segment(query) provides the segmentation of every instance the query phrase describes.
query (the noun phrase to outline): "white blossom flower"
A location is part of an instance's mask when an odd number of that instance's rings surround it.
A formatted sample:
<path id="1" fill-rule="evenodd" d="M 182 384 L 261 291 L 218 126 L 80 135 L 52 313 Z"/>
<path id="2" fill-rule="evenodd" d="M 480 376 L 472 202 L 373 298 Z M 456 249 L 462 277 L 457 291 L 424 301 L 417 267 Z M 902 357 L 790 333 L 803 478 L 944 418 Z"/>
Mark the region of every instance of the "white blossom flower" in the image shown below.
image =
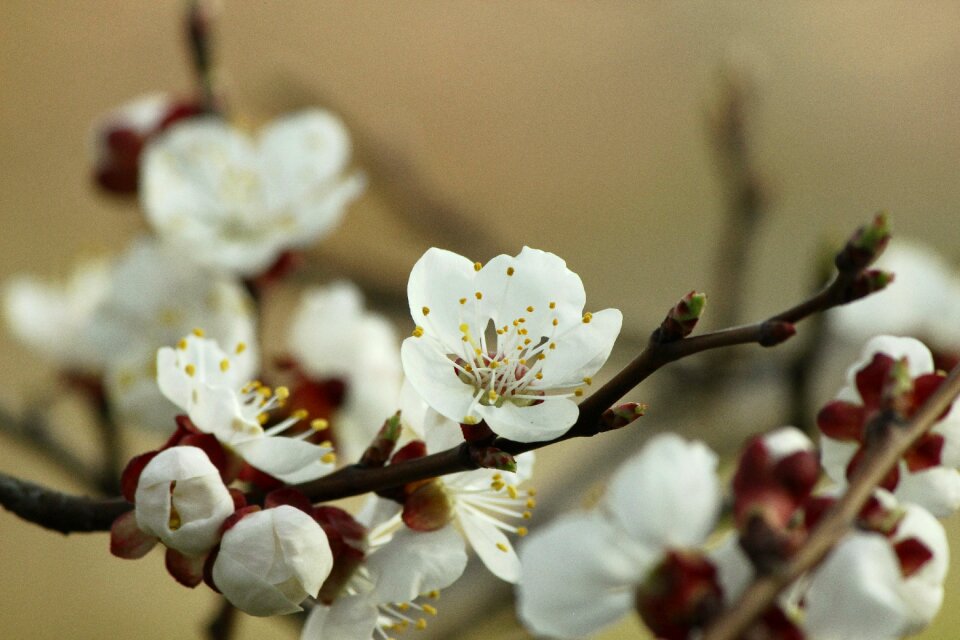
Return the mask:
<path id="1" fill-rule="evenodd" d="M 309 481 L 332 471 L 335 459 L 329 447 L 315 445 L 302 439 L 314 433 L 309 429 L 294 437 L 279 436 L 302 418 L 297 413 L 266 430 L 261 426 L 266 420 L 268 412 L 282 404 L 290 392 L 281 387 L 274 391 L 256 382 L 250 383 L 246 343 L 237 343 L 228 356 L 216 342 L 196 334 L 191 334 L 179 342 L 176 348 L 164 347 L 157 352 L 157 379 L 161 392 L 187 415 L 198 430 L 215 436 L 219 442 L 233 451 L 254 467 L 290 484 Z"/>
<path id="2" fill-rule="evenodd" d="M 949 413 L 937 422 L 927 436 L 930 441 L 940 440 L 938 449 L 924 457 L 931 458 L 914 470 L 905 459 L 898 464 L 899 480 L 894 493 L 900 501 L 919 504 L 939 516 L 948 515 L 960 507 L 960 430 L 960 404 L 955 403 Z M 929 350 L 917 339 L 886 336 L 877 336 L 867 343 L 859 360 L 847 370 L 847 385 L 838 393 L 836 401 L 825 407 L 817 419 L 821 430 L 830 431 L 831 422 L 843 426 L 847 415 L 859 415 L 861 421 L 867 421 L 867 414 L 874 409 L 877 381 L 858 380 L 858 372 L 871 363 L 876 354 L 883 354 L 895 360 L 906 359 L 910 377 L 916 379 L 934 373 L 933 359 Z M 839 439 L 823 434 L 820 441 L 822 466 L 829 476 L 840 485 L 845 485 L 848 466 L 860 447 L 860 442 Z M 829 409 L 838 407 L 850 411 L 828 413 Z M 862 414 L 855 414 L 858 407 L 863 407 Z"/>
<path id="3" fill-rule="evenodd" d="M 701 443 L 689 443 L 671 433 L 654 437 L 640 453 L 622 466 L 616 473 L 599 507 L 593 511 L 567 515 L 533 533 L 520 550 L 522 573 L 518 589 L 519 614 L 525 625 L 535 633 L 564 638 L 576 638 L 593 632 L 625 615 L 635 607 L 636 589 L 669 553 L 700 547 L 715 525 L 720 507 L 720 487 L 716 475 L 717 457 Z"/>
<path id="4" fill-rule="evenodd" d="M 428 250 L 413 267 L 408 284 L 409 309 L 417 326 L 412 336 L 403 342 L 401 356 L 405 375 L 424 400 L 439 413 L 459 423 L 474 424 L 484 421 L 498 435 L 527 443 L 559 436 L 575 422 L 579 412 L 574 397 L 580 396 L 609 355 L 622 323 L 621 311 L 613 309 L 584 314 L 585 292 L 580 278 L 566 267 L 565 261 L 553 254 L 525 247 L 518 256 L 499 255 L 483 266 L 456 254 L 435 248 Z"/>
<path id="5" fill-rule="evenodd" d="M 140 426 L 169 430 L 177 410 L 159 391 L 156 384 L 156 352 L 159 347 L 173 343 L 196 327 L 203 327 L 210 337 L 229 345 L 248 344 L 247 370 L 243 373 L 249 379 L 257 368 L 255 319 L 249 297 L 235 278 L 197 267 L 181 254 L 161 246 L 155 241 L 143 239 L 135 243 L 113 268 L 107 296 L 97 308 L 90 323 L 89 338 L 106 359 L 106 387 L 111 406 L 121 419 Z"/>
<path id="6" fill-rule="evenodd" d="M 212 571 L 213 582 L 231 604 L 251 615 L 264 616 L 294 613 L 302 610 L 300 605 L 308 596 L 316 596 L 332 568 L 333 560 L 326 534 L 317 522 L 303 511 L 287 505 L 255 512 L 244 517 L 224 533 Z"/>
<path id="7" fill-rule="evenodd" d="M 804 624 L 806 635 L 812 640 L 892 640 L 918 632 L 930 623 L 942 604 L 943 584 L 949 562 L 946 536 L 942 526 L 930 513 L 915 505 L 902 505 L 905 513 L 891 540 L 878 533 L 860 532 L 849 535 L 833 550 L 823 565 L 814 572 L 803 592 Z M 911 539 L 920 543 L 930 555 L 919 568 L 907 571 L 898 556 L 897 545 Z M 896 504 L 887 493 L 883 500 L 889 507 Z"/>
<path id="8" fill-rule="evenodd" d="M 370 443 L 383 421 L 397 409 L 401 375 L 398 345 L 394 329 L 386 319 L 379 315 L 365 311 L 361 292 L 352 284 L 344 281 L 305 291 L 291 321 L 288 348 L 301 370 L 311 381 L 340 380 L 345 386 L 345 398 L 332 417 L 338 452 L 345 460 L 356 461 Z"/>
<path id="9" fill-rule="evenodd" d="M 135 494 L 135 512 L 137 525 L 143 532 L 157 537 L 168 547 L 189 556 L 199 556 L 210 550 L 219 540 L 221 525 L 234 510 L 234 502 L 216 467 L 201 449 L 189 446 L 178 446 L 162 451 L 149 461 L 140 475 Z"/>
<path id="10" fill-rule="evenodd" d="M 318 603 L 311 611 L 301 633 L 301 640 L 318 640 L 329 638 L 352 640 L 387 639 L 389 631 L 401 631 L 408 627 L 423 629 L 427 626 L 426 617 L 436 615 L 437 609 L 429 603 L 418 602 L 419 597 L 428 594 L 433 596 L 460 578 L 466 566 L 467 558 L 461 538 L 449 526 L 429 533 L 406 529 L 395 515 L 395 509 L 384 508 L 385 502 L 375 499 L 368 503 L 359 519 L 367 523 L 369 528 L 363 561 L 344 586 L 343 590 L 330 605 Z"/>
<path id="11" fill-rule="evenodd" d="M 151 225 L 164 240 L 186 249 L 197 262 L 230 270 L 249 277 L 266 271 L 283 251 L 315 242 L 338 222 L 347 204 L 359 195 L 365 183 L 359 174 L 343 175 L 351 153 L 349 135 L 338 117 L 322 110 L 310 110 L 284 117 L 263 128 L 256 140 L 216 117 L 193 118 L 175 125 L 151 142 L 145 151 L 141 181 L 141 200 Z"/>
<path id="12" fill-rule="evenodd" d="M 4 311 L 9 328 L 19 340 L 42 354 L 53 363 L 63 368 L 87 372 L 96 372 L 102 368 L 106 355 L 89 339 L 88 332 L 95 310 L 109 290 L 109 264 L 103 260 L 92 260 L 78 265 L 66 283 L 60 284 L 43 281 L 31 276 L 16 276 L 6 283 L 4 293 Z"/>

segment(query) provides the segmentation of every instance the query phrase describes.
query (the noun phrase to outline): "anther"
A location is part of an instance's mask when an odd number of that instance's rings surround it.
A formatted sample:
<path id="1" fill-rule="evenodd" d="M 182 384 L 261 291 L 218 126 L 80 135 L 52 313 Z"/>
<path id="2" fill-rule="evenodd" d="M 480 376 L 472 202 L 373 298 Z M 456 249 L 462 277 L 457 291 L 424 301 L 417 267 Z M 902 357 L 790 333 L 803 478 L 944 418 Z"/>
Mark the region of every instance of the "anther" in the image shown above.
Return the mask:
<path id="1" fill-rule="evenodd" d="M 588 312 L 584 314 L 582 320 L 584 324 L 589 323 L 592 319 L 592 313 Z"/>
<path id="2" fill-rule="evenodd" d="M 521 526 L 516 529 L 516 534 L 520 537 L 524 537 L 529 534 L 529 530 L 525 527 Z"/>
<path id="3" fill-rule="evenodd" d="M 482 292 L 478 291 L 474 293 L 476 300 L 481 300 L 483 296 Z"/>
<path id="4" fill-rule="evenodd" d="M 185 350 L 187 348 L 188 344 L 186 340 L 187 339 L 182 339 L 177 343 L 177 347 L 181 350 Z"/>
<path id="5" fill-rule="evenodd" d="M 526 308 L 527 312 L 531 313 L 534 312 L 534 308 L 533 306 L 529 306 Z"/>
<path id="6" fill-rule="evenodd" d="M 475 271 L 479 272 L 482 268 L 482 263 L 479 262 L 475 262 L 473 266 Z"/>
<path id="7" fill-rule="evenodd" d="M 329 452 L 320 457 L 322 463 L 328 464 L 332 464 L 336 462 L 336 454 L 333 452 Z"/>
<path id="8" fill-rule="evenodd" d="M 205 333 L 202 329 L 198 328 L 194 328 L 192 332 L 196 337 L 204 338 Z"/>
<path id="9" fill-rule="evenodd" d="M 321 431 L 325 430 L 330 426 L 327 420 L 320 418 L 318 418 L 311 421 L 310 426 L 314 431 Z"/>
<path id="10" fill-rule="evenodd" d="M 222 372 L 226 372 L 229 368 L 230 364 L 228 359 L 222 359 L 219 365 L 220 369 Z"/>
<path id="11" fill-rule="evenodd" d="M 506 271 L 507 275 L 510 276 L 514 275 L 515 271 L 516 270 L 512 267 L 508 267 Z"/>
<path id="12" fill-rule="evenodd" d="M 508 548 L 504 543 L 500 542 L 499 541 L 496 545 L 496 546 L 499 550 L 505 553 L 508 552 Z"/>
<path id="13" fill-rule="evenodd" d="M 238 342 L 235 348 L 235 353 L 238 354 L 242 353 L 247 349 L 247 345 L 243 342 Z"/>
<path id="14" fill-rule="evenodd" d="M 421 326 L 416 326 L 412 333 L 412 336 L 418 338 L 422 337 L 424 334 L 424 330 Z"/>
<path id="15" fill-rule="evenodd" d="M 184 369 L 186 374 L 191 377 L 195 376 L 196 370 L 196 369 L 195 365 L 191 363 L 192 364 L 187 364 Z"/>
<path id="16" fill-rule="evenodd" d="M 430 311 L 429 307 L 425 306 L 423 306 L 422 309 L 422 313 L 425 317 L 426 316 L 430 313 Z"/>

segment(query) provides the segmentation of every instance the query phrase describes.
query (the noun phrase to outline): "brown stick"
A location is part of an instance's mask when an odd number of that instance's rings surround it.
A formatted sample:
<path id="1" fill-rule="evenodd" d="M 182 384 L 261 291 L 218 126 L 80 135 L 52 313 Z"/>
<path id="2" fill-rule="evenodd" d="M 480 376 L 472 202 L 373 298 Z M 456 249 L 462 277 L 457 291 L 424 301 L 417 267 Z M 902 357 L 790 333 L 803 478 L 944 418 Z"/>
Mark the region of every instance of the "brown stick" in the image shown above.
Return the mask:
<path id="1" fill-rule="evenodd" d="M 734 640 L 740 637 L 758 617 L 768 609 L 783 590 L 796 579 L 822 562 L 830 551 L 851 529 L 858 515 L 879 484 L 914 442 L 927 432 L 960 393 L 960 365 L 957 365 L 944 382 L 908 423 L 901 427 L 890 429 L 886 441 L 870 449 L 843 497 L 824 517 L 792 560 L 782 571 L 758 578 L 707 630 L 703 640 Z"/>
<path id="2" fill-rule="evenodd" d="M 46 528 L 63 533 L 102 531 L 109 530 L 116 517 L 130 510 L 133 506 L 121 498 L 98 499 L 68 495 L 33 483 L 0 473 L 0 505 L 24 519 Z"/>

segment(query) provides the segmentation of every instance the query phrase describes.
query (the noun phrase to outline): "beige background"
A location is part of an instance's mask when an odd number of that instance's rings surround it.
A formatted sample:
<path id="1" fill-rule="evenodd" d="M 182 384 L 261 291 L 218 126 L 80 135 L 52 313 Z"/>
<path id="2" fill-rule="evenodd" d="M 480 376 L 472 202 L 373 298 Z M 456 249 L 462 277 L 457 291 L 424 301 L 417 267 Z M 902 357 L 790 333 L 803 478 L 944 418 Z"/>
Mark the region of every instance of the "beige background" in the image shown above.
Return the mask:
<path id="1" fill-rule="evenodd" d="M 585 279 L 591 308 L 623 308 L 627 335 L 617 359 L 622 362 L 677 296 L 694 287 L 723 295 L 711 271 L 722 207 L 703 122 L 715 88 L 715 73 L 723 57 L 749 60 L 760 78 L 753 130 L 755 157 L 771 180 L 777 198 L 758 235 L 743 317 L 753 317 L 791 303 L 809 287 L 813 263 L 825 240 L 834 242 L 880 207 L 894 212 L 897 232 L 924 240 L 951 257 L 959 257 L 956 208 L 960 198 L 960 6 L 956 3 L 478 2 L 420 0 L 416 2 L 228 2 L 219 25 L 221 81 L 237 114 L 253 123 L 299 106 L 322 103 L 338 110 L 355 131 L 359 164 L 370 173 L 372 189 L 314 254 L 325 275 L 348 275 L 385 291 L 402 291 L 408 269 L 426 246 L 439 243 L 481 259 L 528 244 L 557 252 Z M 87 127 L 100 112 L 147 91 L 191 89 L 181 44 L 179 3 L 138 1 L 38 2 L 0 2 L 0 277 L 23 271 L 63 276 L 79 253 L 118 250 L 144 227 L 135 209 L 92 192 L 86 162 Z M 104 535 L 61 538 L 0 513 L 0 636 L 11 638 L 189 638 L 215 600 L 207 591 L 188 592 L 166 577 L 159 555 L 131 563 L 109 557 Z M 734 396 L 717 410 L 690 411 L 673 423 L 654 405 L 642 429 L 597 443 L 570 444 L 544 456 L 541 494 L 573 480 L 552 502 L 575 504 L 594 492 L 607 467 L 593 456 L 639 442 L 645 431 L 679 427 L 735 448 L 740 433 L 776 426 L 783 417 L 778 389 L 769 384 Z M 512 615 L 487 580 L 477 578 L 443 601 L 436 637 L 525 637 L 508 629 Z M 4 334 L 0 339 L 1 399 L 12 404 L 48 393 L 52 371 Z M 21 447 L 2 440 L 0 469 L 66 488 L 72 483 Z M 297 637 L 293 626 L 244 618 L 240 638 Z M 267 333 L 279 333 L 293 288 L 272 299 Z M 65 430 L 83 446 L 84 427 L 69 405 L 59 407 Z M 943 616 L 927 637 L 955 638 L 950 621 Z M 957 572 L 945 611 L 960 605 Z M 143 438 L 129 444 L 131 452 L 151 445 Z"/>

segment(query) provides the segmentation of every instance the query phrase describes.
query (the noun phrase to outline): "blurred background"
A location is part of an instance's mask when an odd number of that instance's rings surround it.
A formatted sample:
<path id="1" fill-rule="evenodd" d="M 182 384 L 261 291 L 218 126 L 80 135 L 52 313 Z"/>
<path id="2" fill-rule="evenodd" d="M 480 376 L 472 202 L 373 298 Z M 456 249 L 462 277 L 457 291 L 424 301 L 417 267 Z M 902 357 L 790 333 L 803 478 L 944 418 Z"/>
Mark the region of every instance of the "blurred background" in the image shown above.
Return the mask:
<path id="1" fill-rule="evenodd" d="M 372 306 L 396 319 L 401 336 L 410 329 L 403 294 L 407 272 L 429 245 L 447 246 L 479 261 L 527 244 L 560 254 L 584 280 L 590 308 L 624 310 L 625 330 L 607 376 L 639 349 L 675 299 L 691 289 L 708 291 L 713 309 L 736 299 L 733 315 L 742 320 L 758 319 L 799 301 L 816 284 L 822 255 L 880 208 L 892 212 L 897 236 L 919 239 L 951 260 L 960 257 L 960 5 L 952 2 L 225 2 L 215 26 L 219 82 L 231 111 L 250 124 L 300 107 L 318 105 L 337 111 L 353 131 L 357 166 L 368 174 L 370 187 L 337 230 L 311 252 L 307 274 L 269 295 L 265 320 L 266 344 L 279 333 L 305 279 L 354 278 L 368 292 Z M 194 90 L 182 33 L 182 3 L 141 0 L 35 3 L 21 0 L 0 2 L 0 277 L 26 272 L 64 278 L 79 255 L 115 253 L 146 228 L 135 206 L 92 189 L 89 160 L 89 126 L 103 112 L 145 92 Z M 204 587 L 192 593 L 168 578 L 157 552 L 140 562 L 125 562 L 109 556 L 107 535 L 58 536 L 0 512 L 0 627 L 7 638 L 199 637 L 217 598 Z M 632 429 L 588 442 L 570 442 L 543 452 L 536 482 L 543 505 L 537 520 L 595 498 L 614 465 L 659 429 L 679 430 L 733 454 L 746 434 L 783 425 L 794 413 L 782 377 L 773 374 L 802 348 L 802 342 L 774 351 L 745 347 L 739 353 L 754 357 L 738 368 L 737 384 L 719 394 L 712 382 L 671 374 L 650 380 L 629 397 L 651 403 L 648 415 Z M 723 67 L 752 78 L 747 103 L 749 156 L 764 185 L 768 206 L 749 234 L 747 269 L 741 278 L 721 250 L 730 222 L 710 121 L 723 98 Z M 419 637 L 526 638 L 514 623 L 510 590 L 473 563 L 463 581 L 440 598 L 440 616 Z M 15 408 L 50 393 L 54 372 L 6 333 L 0 333 L 0 403 Z M 34 452 L 6 438 L 0 447 L 0 470 L 76 492 L 83 488 Z M 960 609 L 960 572 L 953 571 L 943 612 L 923 638 L 953 638 Z M 841 382 L 845 359 L 823 357 L 809 396 L 822 404 Z M 241 617 L 238 638 L 296 638 L 298 625 Z M 87 425 L 70 403 L 58 403 L 59 427 L 82 453 Z M 156 436 L 127 433 L 125 447 L 132 454 L 156 445 Z M 696 389 L 678 394 L 677 384 L 714 386 L 709 405 L 697 403 Z M 627 622 L 603 638 L 637 637 L 636 622 Z M 956 518 L 946 524 L 960 543 Z"/>

